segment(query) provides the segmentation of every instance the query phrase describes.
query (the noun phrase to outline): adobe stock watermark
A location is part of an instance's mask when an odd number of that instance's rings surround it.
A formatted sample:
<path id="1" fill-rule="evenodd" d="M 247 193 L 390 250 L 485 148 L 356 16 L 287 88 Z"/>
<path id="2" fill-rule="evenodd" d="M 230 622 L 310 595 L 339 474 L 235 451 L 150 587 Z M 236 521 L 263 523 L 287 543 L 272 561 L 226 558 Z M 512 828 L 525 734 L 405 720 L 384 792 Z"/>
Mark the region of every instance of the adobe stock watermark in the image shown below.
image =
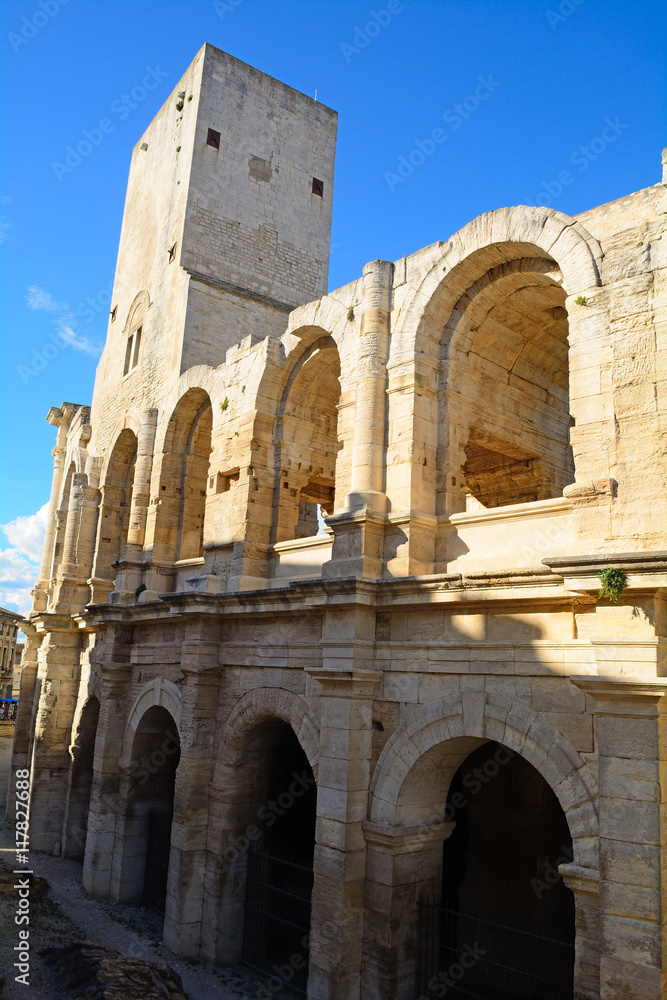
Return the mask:
<path id="1" fill-rule="evenodd" d="M 586 0 L 562 0 L 558 7 L 557 11 L 550 9 L 545 10 L 545 14 L 552 30 L 555 30 L 558 24 L 566 21 Z"/>
<path id="2" fill-rule="evenodd" d="M 395 172 L 385 171 L 384 176 L 389 188 L 392 192 L 409 177 L 435 152 L 437 147 L 446 142 L 449 137 L 449 131 L 439 127 L 434 129 L 425 139 L 415 139 L 413 149 L 406 155 L 400 156 Z M 501 85 L 491 74 L 485 77 L 479 75 L 477 87 L 461 101 L 453 105 L 444 112 L 442 119 L 452 132 L 457 131 Z"/>
<path id="3" fill-rule="evenodd" d="M 301 775 L 293 773 L 289 789 L 279 794 L 275 800 L 269 800 L 257 810 L 256 816 L 262 827 L 255 824 L 249 824 L 243 833 L 233 837 L 229 845 L 222 853 L 222 861 L 226 869 L 230 868 L 238 858 L 248 851 L 252 843 L 260 840 L 263 835 L 262 826 L 269 829 L 274 825 L 278 818 L 290 809 L 297 799 L 301 798 L 310 788 L 316 784 L 314 777 L 305 770 Z"/>
<path id="4" fill-rule="evenodd" d="M 104 140 L 105 136 L 113 132 L 117 124 L 112 118 L 103 117 L 93 129 L 82 129 L 82 138 L 74 145 L 68 145 L 65 149 L 64 162 L 52 161 L 51 166 L 59 183 L 67 175 L 72 173 Z M 110 112 L 121 121 L 125 120 L 138 105 L 145 100 L 151 91 L 155 90 L 168 74 L 158 66 L 154 68 L 147 66 L 146 71 L 141 83 L 131 89 L 129 93 L 124 93 L 110 104 Z"/>
<path id="5" fill-rule="evenodd" d="M 539 877 L 533 877 L 530 881 L 530 885 L 538 900 L 541 900 L 544 893 L 563 880 L 559 873 L 558 869 L 561 864 L 571 864 L 573 859 L 572 848 L 567 846 L 561 845 L 562 854 L 553 865 L 549 862 L 544 865 Z"/>
<path id="6" fill-rule="evenodd" d="M 22 46 L 28 44 L 59 12 L 61 7 L 67 4 L 70 0 L 39 0 L 36 11 L 30 17 L 24 16 L 21 23 L 21 28 L 19 33 L 12 32 L 8 33 L 7 38 L 14 52 L 18 52 Z"/>
<path id="7" fill-rule="evenodd" d="M 629 125 L 622 122 L 617 115 L 614 119 L 606 118 L 604 127 L 599 135 L 589 141 L 587 145 L 581 145 L 569 157 L 570 164 L 580 172 L 586 171 L 593 162 L 598 159 L 623 132 L 628 129 Z M 575 176 L 568 168 L 559 172 L 556 178 L 550 181 L 542 181 L 542 189 L 537 194 L 534 201 L 526 200 L 525 204 L 533 207 L 537 206 L 548 207 L 563 193 L 564 189 L 575 181 Z"/>
<path id="8" fill-rule="evenodd" d="M 369 11 L 369 19 L 362 28 L 356 25 L 352 43 L 341 42 L 339 46 L 348 64 L 352 61 L 353 55 L 359 55 L 382 30 L 388 26 L 396 15 L 402 13 L 404 9 L 403 3 L 399 0 L 389 0 L 385 8 Z"/>
<path id="9" fill-rule="evenodd" d="M 227 14 L 231 13 L 242 4 L 245 0 L 214 0 L 213 6 L 217 14 L 218 18 L 222 21 Z"/>
<path id="10" fill-rule="evenodd" d="M 481 767 L 475 767 L 466 772 L 461 783 L 471 796 L 477 795 L 487 783 L 498 774 L 502 766 L 507 764 L 516 757 L 516 753 L 507 747 L 499 746 L 494 753 L 493 758 L 485 761 Z M 458 811 L 466 807 L 470 799 L 462 792 L 455 792 L 444 808 L 436 807 L 436 815 L 438 819 L 443 819 L 446 823 L 454 820 Z"/>
<path id="11" fill-rule="evenodd" d="M 98 314 L 107 312 L 111 302 L 113 278 L 106 287 L 101 289 L 93 296 L 89 296 L 72 310 L 64 303 L 55 302 L 49 294 L 33 285 L 29 290 L 28 301 L 29 308 L 33 310 L 44 310 L 55 314 L 56 329 L 48 333 L 48 341 L 39 348 L 32 348 L 30 363 L 17 365 L 17 372 L 23 384 L 27 385 L 30 380 L 45 370 L 52 361 L 65 349 L 71 348 L 92 357 L 99 357 L 100 349 L 87 338 L 78 328 L 78 320 L 88 324 L 92 323 Z"/>
<path id="12" fill-rule="evenodd" d="M 466 943 L 460 952 L 458 960 L 450 965 L 446 971 L 442 970 L 430 979 L 427 985 L 432 995 L 438 998 L 445 998 L 450 988 L 456 988 L 458 983 L 463 979 L 467 971 L 474 967 L 487 953 L 486 949 L 481 948 L 476 941 L 471 945 Z M 428 996 L 422 995 L 418 1000 L 429 1000 Z"/>

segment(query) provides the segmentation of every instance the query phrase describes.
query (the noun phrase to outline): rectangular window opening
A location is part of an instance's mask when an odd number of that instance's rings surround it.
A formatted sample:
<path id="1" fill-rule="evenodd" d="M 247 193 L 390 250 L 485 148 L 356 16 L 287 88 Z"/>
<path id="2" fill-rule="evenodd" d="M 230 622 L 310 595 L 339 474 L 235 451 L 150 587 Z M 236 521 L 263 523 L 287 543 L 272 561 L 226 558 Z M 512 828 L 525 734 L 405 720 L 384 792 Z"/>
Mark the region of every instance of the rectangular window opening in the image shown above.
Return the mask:
<path id="1" fill-rule="evenodd" d="M 321 197 L 323 197 L 323 181 L 314 177 L 312 180 L 312 193 Z"/>
<path id="2" fill-rule="evenodd" d="M 137 365 L 138 359 L 141 340 L 142 328 L 143 327 L 139 327 L 134 335 L 134 347 L 131 367 L 133 368 Z"/>
<path id="3" fill-rule="evenodd" d="M 221 133 L 211 128 L 208 128 L 207 141 L 207 145 L 219 150 L 220 144 Z"/>
<path id="4" fill-rule="evenodd" d="M 123 375 L 129 374 L 132 352 L 133 335 L 130 335 L 127 341 Z"/>

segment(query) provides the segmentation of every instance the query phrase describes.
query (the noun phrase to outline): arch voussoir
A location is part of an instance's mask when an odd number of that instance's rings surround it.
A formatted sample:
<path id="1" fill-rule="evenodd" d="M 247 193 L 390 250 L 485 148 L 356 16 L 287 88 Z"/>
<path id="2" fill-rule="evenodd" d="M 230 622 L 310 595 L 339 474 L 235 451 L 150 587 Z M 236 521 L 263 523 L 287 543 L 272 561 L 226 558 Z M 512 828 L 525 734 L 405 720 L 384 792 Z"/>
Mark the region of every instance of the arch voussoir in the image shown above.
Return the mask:
<path id="1" fill-rule="evenodd" d="M 566 739 L 549 721 L 526 705 L 515 701 L 510 708 L 487 700 L 483 707 L 483 734 L 485 739 L 493 739 L 519 754 L 535 767 L 555 793 L 566 816 L 574 844 L 575 862 L 590 864 L 591 851 L 590 842 L 597 843 L 598 828 L 597 787 L 588 765 Z M 370 814 L 371 821 L 390 826 L 394 824 L 402 787 L 412 768 L 430 749 L 459 737 L 480 737 L 476 726 L 466 725 L 461 697 L 438 700 L 425 706 L 410 722 L 393 733 L 382 751 L 372 780 Z"/>

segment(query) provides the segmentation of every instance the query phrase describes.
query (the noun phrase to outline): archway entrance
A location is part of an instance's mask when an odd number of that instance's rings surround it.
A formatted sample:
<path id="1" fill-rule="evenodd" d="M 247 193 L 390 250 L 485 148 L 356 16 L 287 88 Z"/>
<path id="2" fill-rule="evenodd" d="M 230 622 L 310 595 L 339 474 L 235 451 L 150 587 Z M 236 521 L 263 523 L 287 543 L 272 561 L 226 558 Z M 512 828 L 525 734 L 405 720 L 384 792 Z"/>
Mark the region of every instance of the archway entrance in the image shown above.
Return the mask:
<path id="1" fill-rule="evenodd" d="M 459 768 L 450 784 L 445 819 L 456 823 L 450 838 L 443 844 L 443 872 L 441 905 L 424 899 L 420 904 L 419 994 L 429 998 L 446 995 L 451 1000 L 572 1000 L 574 953 L 574 899 L 558 874 L 558 864 L 571 860 L 571 840 L 565 816 L 553 792 L 537 770 L 519 755 L 494 742 L 488 742 L 474 750 Z"/>
<path id="2" fill-rule="evenodd" d="M 71 749 L 72 761 L 64 836 L 63 856 L 77 860 L 84 860 L 93 774 L 95 743 L 100 707 L 98 699 L 94 697 L 88 700 L 82 711 L 74 743 Z"/>
<path id="3" fill-rule="evenodd" d="M 247 864 L 243 945 L 242 957 L 245 963 L 271 976 L 281 987 L 306 996 L 316 812 L 316 787 L 311 767 L 291 727 L 285 724 L 271 727 L 274 742 L 268 756 L 263 784 L 266 791 L 264 803 L 256 812 L 263 825 L 261 835 L 251 842 Z"/>
<path id="4" fill-rule="evenodd" d="M 176 772 L 180 758 L 180 742 L 176 725 L 170 713 L 160 706 L 154 706 L 144 714 L 137 729 L 133 745 L 124 840 L 121 898 L 128 901 L 141 902 L 159 914 L 164 916 L 166 901 Z"/>

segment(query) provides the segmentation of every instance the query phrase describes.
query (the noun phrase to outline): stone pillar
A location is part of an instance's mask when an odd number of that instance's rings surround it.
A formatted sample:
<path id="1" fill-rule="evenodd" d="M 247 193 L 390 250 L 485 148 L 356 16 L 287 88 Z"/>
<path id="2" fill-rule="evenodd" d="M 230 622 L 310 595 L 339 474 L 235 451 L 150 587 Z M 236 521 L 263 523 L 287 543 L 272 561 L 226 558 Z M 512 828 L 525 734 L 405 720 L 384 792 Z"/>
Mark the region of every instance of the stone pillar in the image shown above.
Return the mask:
<path id="1" fill-rule="evenodd" d="M 105 603 L 114 586 L 115 569 L 112 564 L 119 556 L 118 547 L 114 548 L 112 539 L 122 528 L 122 507 L 121 500 L 123 492 L 122 488 L 104 485 L 100 489 L 100 497 L 97 524 L 97 534 L 91 576 L 87 582 L 91 589 L 91 604 Z"/>
<path id="2" fill-rule="evenodd" d="M 137 451 L 133 484 L 127 541 L 128 548 L 143 549 L 145 537 L 147 513 L 150 502 L 150 489 L 155 439 L 158 413 L 157 409 L 149 408 L 143 411 L 137 437 Z"/>
<path id="3" fill-rule="evenodd" d="M 363 298 L 360 310 L 360 325 L 350 491 L 345 500 L 345 510 L 326 520 L 334 532 L 332 558 L 323 568 L 324 577 L 359 576 L 374 578 L 382 576 L 384 539 L 388 504 L 385 486 L 387 395 L 387 364 L 391 327 L 393 263 L 378 260 L 366 264 L 363 273 Z"/>
<path id="4" fill-rule="evenodd" d="M 38 674 L 38 652 L 43 636 L 37 634 L 35 627 L 29 623 L 24 623 L 21 627 L 26 635 L 25 647 L 22 656 L 22 666 L 21 689 L 12 750 L 11 774 L 7 796 L 6 816 L 11 821 L 15 821 L 16 816 L 15 777 L 16 770 L 30 768 L 34 712 L 36 707 L 35 699 L 39 697 Z"/>
<path id="5" fill-rule="evenodd" d="M 558 871 L 567 887 L 573 893 L 575 901 L 575 933 L 574 1000 L 600 1000 L 600 940 L 599 895 L 600 882 L 599 871 L 583 867 L 570 863 L 559 864 Z"/>
<path id="6" fill-rule="evenodd" d="M 221 668 L 219 664 L 219 623 L 208 616 L 187 621 L 181 667 L 186 679 L 183 695 L 183 707 L 179 729 L 181 756 L 177 770 L 164 932 L 164 943 L 177 954 L 185 956 L 199 956 L 207 858 L 208 796 L 213 764 Z"/>
<path id="7" fill-rule="evenodd" d="M 96 649 L 96 659 L 103 660 L 98 666 L 101 682 L 100 711 L 96 739 L 95 767 L 93 775 L 83 871 L 83 885 L 86 890 L 101 896 L 110 896 L 112 891 L 112 878 L 118 817 L 122 815 L 120 758 L 126 726 L 128 706 L 128 692 L 131 676 L 130 653 L 131 627 L 110 622 Z"/>
<path id="8" fill-rule="evenodd" d="M 69 752 L 71 729 L 78 692 L 80 636 L 78 628 L 68 615 L 44 614 L 34 621 L 43 638 L 38 655 L 39 700 L 35 716 L 31 768 L 31 816 L 30 845 L 32 849 L 52 852 L 61 839 L 69 770 L 71 763 Z"/>
<path id="9" fill-rule="evenodd" d="M 45 611 L 48 604 L 51 575 L 56 534 L 56 519 L 62 484 L 66 451 L 60 440 L 64 433 L 61 428 L 58 435 L 58 441 L 52 452 L 53 458 L 53 475 L 47 515 L 47 521 L 39 577 L 35 584 L 33 592 L 33 607 L 35 611 Z"/>
<path id="10" fill-rule="evenodd" d="M 75 577 L 77 573 L 77 546 L 80 520 L 84 497 L 83 488 L 87 483 L 87 476 L 83 473 L 74 473 L 72 477 L 65 532 L 62 561 L 58 575 Z"/>
<path id="11" fill-rule="evenodd" d="M 418 901 L 425 893 L 433 903 L 441 899 L 443 843 L 452 833 L 456 823 L 451 822 L 411 827 L 392 827 L 366 822 L 363 827 L 368 848 L 366 871 L 366 916 L 364 940 L 363 1000 L 414 1000 L 419 916 Z"/>
<path id="12" fill-rule="evenodd" d="M 362 826 L 367 814 L 370 774 L 373 693 L 379 680 L 379 673 L 363 669 L 337 670 L 319 668 L 308 671 L 323 687 L 317 805 L 316 844 L 314 858 L 314 882 L 311 912 L 310 961 L 308 985 L 308 1000 L 359 1000 L 361 993 L 362 948 L 364 914 L 365 844 Z"/>
<path id="13" fill-rule="evenodd" d="M 363 300 L 361 309 L 354 434 L 351 477 L 351 492 L 346 503 L 349 510 L 354 511 L 363 507 L 384 514 L 387 508 L 384 479 L 385 473 L 385 449 L 387 362 L 389 347 L 393 276 L 393 263 L 377 260 L 366 264 L 363 270 Z"/>
<path id="14" fill-rule="evenodd" d="M 82 487 L 82 494 L 78 540 L 77 545 L 77 568 L 76 575 L 83 585 L 91 576 L 97 530 L 98 511 L 101 496 L 99 488 L 84 483 Z"/>
<path id="15" fill-rule="evenodd" d="M 650 680 L 591 676 L 571 679 L 593 699 L 599 764 L 600 822 L 600 937 L 602 950 L 600 968 L 600 1000 L 623 1000 L 630 995 L 636 1000 L 658 1000 L 667 993 L 667 937 L 665 925 L 664 895 L 667 873 L 667 815 L 664 804 L 667 797 L 667 678 Z"/>

